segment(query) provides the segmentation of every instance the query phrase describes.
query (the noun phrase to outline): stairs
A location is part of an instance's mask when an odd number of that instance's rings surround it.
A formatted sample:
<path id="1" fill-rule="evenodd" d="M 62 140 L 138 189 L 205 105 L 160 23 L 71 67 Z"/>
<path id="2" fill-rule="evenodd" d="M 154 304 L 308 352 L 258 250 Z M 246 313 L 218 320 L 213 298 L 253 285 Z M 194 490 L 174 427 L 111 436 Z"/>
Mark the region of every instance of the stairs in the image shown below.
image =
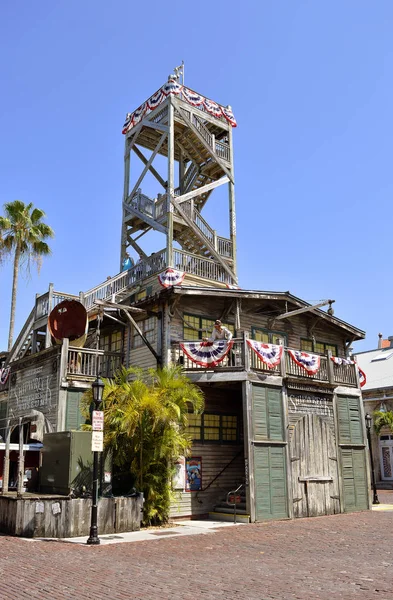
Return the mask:
<path id="1" fill-rule="evenodd" d="M 225 521 L 233 521 L 239 523 L 250 523 L 250 516 L 247 511 L 246 506 L 246 496 L 244 484 L 241 484 L 238 488 L 229 492 L 228 493 L 225 499 L 215 506 L 213 511 L 208 513 L 210 519 Z"/>

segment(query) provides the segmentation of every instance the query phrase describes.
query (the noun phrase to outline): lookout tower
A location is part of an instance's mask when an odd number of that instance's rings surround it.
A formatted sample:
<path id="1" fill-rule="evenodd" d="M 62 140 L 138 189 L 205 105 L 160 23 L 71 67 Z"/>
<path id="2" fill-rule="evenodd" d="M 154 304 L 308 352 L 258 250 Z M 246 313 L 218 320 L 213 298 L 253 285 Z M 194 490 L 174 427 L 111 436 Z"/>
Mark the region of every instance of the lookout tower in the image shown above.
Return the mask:
<path id="1" fill-rule="evenodd" d="M 139 257 L 139 273 L 151 274 L 167 268 L 177 269 L 205 281 L 204 285 L 237 286 L 236 249 L 236 229 L 232 129 L 236 124 L 231 108 L 217 103 L 192 90 L 184 85 L 184 65 L 176 69 L 165 84 L 132 113 L 128 113 L 123 128 L 125 139 L 125 165 L 121 249 L 121 266 L 127 259 L 128 250 L 132 248 Z M 215 189 L 227 185 L 229 201 L 228 209 L 229 237 L 223 237 L 202 217 L 203 209 Z M 166 237 L 166 244 L 164 248 L 148 256 L 143 247 L 143 236 L 152 230 L 160 232 Z M 143 182 L 148 173 L 153 174 L 158 190 L 154 198 L 143 192 Z M 131 166 L 131 155 L 136 155 L 140 159 L 141 171 L 134 170 L 134 159 Z M 165 168 L 160 160 L 161 170 L 153 164 L 158 154 L 165 158 Z"/>

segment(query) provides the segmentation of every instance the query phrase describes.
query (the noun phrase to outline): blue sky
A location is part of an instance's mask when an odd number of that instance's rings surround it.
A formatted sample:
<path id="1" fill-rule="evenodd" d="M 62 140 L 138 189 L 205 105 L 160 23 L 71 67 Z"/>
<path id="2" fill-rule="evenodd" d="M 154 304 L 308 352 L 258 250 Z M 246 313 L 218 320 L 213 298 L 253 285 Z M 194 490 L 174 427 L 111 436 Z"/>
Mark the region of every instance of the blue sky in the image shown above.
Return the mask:
<path id="1" fill-rule="evenodd" d="M 125 113 L 136 108 L 165 82 L 173 67 L 185 60 L 185 85 L 233 109 L 239 126 L 234 130 L 239 279 L 241 288 L 288 291 L 308 301 L 335 298 L 335 315 L 367 331 L 367 340 L 357 345 L 357 350 L 376 347 L 378 332 L 393 336 L 391 315 L 392 163 L 393 128 L 392 113 L 393 3 L 389 1 L 333 0 L 326 2 L 300 0 L 220 1 L 204 5 L 173 0 L 169 5 L 153 0 L 146 4 L 117 0 L 109 4 L 101 0 L 28 2 L 17 0 L 3 5 L 0 26 L 1 81 L 0 110 L 0 204 L 17 199 L 32 203 L 46 211 L 48 223 L 54 228 L 53 255 L 44 262 L 39 278 L 35 272 L 20 279 L 16 323 L 16 335 L 32 308 L 36 292 L 44 293 L 52 281 L 56 290 L 74 293 L 87 290 L 119 271 L 119 261 L 124 140 L 121 131 Z M 0 268 L 0 349 L 5 349 L 7 343 L 12 272 L 9 264 Z M 228 234 L 227 200 L 213 193 L 206 208 L 206 217 L 222 236 Z"/>

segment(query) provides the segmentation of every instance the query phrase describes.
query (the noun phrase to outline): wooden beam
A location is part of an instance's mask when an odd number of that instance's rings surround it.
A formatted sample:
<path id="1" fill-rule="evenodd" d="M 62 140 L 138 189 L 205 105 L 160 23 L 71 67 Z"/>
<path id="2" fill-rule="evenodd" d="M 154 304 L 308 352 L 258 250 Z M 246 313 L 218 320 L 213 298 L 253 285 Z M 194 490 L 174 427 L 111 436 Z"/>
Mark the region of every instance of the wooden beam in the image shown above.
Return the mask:
<path id="1" fill-rule="evenodd" d="M 127 235 L 127 240 L 129 243 L 140 256 L 144 258 L 147 258 L 147 256 L 145 252 L 142 249 L 135 241 L 131 236 L 130 234 L 128 237 Z"/>
<path id="2" fill-rule="evenodd" d="M 123 206 L 127 212 L 135 215 L 142 221 L 146 223 L 155 230 L 157 230 L 165 234 L 167 233 L 167 229 L 165 227 L 146 215 L 146 214 L 141 212 L 127 204 L 123 203 Z"/>
<path id="3" fill-rule="evenodd" d="M 161 137 L 152 154 L 146 164 L 142 172 L 129 195 L 132 198 L 139 187 L 147 172 L 150 168 L 156 156 L 167 136 L 167 133 L 164 133 Z"/>
<path id="4" fill-rule="evenodd" d="M 163 125 L 159 123 L 155 123 L 150 121 L 147 119 L 143 119 L 141 123 L 142 126 L 144 126 L 163 132 L 168 133 L 169 129 L 167 125 Z"/>
<path id="5" fill-rule="evenodd" d="M 98 299 L 94 301 L 94 304 L 106 308 L 115 308 L 121 310 L 132 312 L 136 314 L 144 314 L 142 315 L 148 314 L 146 310 L 135 307 L 120 304 L 108 301 L 102 300 L 98 300 Z"/>
<path id="6" fill-rule="evenodd" d="M 154 168 L 151 164 L 149 168 L 150 171 L 161 185 L 165 190 L 166 188 L 166 182 Z M 136 145 L 133 149 L 133 150 L 140 160 L 146 165 L 149 162 L 137 146 Z"/>
<path id="7" fill-rule="evenodd" d="M 219 180 L 203 186 L 187 193 L 181 196 L 176 196 L 176 203 L 181 203 L 186 201 L 194 197 L 199 196 L 221 185 L 223 185 L 229 182 L 228 176 L 225 176 Z"/>
<path id="8" fill-rule="evenodd" d="M 315 305 L 305 307 L 288 312 L 281 315 L 276 316 L 274 319 L 275 321 L 284 319 L 292 316 L 319 308 L 335 302 L 335 300 L 326 300 L 324 301 L 319 303 Z"/>

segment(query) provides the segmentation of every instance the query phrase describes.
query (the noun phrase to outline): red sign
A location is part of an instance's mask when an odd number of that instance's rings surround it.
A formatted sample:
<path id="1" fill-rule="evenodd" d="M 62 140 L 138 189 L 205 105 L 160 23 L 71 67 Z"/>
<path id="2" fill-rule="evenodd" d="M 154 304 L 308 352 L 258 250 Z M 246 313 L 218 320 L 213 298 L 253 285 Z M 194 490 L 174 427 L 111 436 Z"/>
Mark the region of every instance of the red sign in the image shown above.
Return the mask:
<path id="1" fill-rule="evenodd" d="M 102 411 L 93 411 L 92 416 L 92 427 L 93 431 L 103 431 L 104 427 L 104 412 Z"/>

